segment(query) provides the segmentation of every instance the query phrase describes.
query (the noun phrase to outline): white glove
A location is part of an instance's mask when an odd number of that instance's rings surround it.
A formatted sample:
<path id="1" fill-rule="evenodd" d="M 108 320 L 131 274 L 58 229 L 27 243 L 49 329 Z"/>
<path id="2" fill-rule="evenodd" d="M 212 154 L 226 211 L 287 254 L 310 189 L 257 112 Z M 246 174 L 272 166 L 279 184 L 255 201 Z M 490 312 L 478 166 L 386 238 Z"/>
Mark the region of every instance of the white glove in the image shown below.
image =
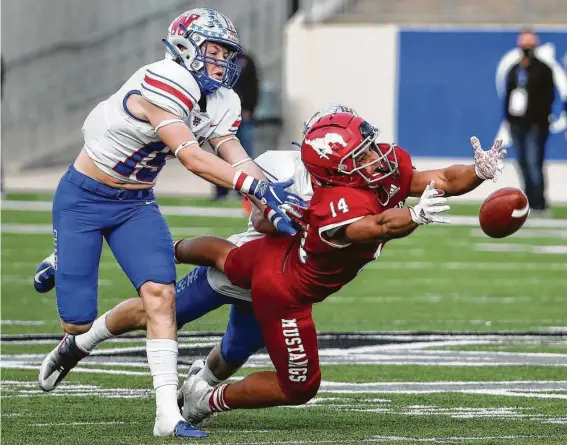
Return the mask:
<path id="1" fill-rule="evenodd" d="M 432 180 L 427 186 L 420 199 L 419 203 L 415 207 L 409 207 L 412 220 L 419 225 L 434 223 L 448 224 L 452 221 L 448 218 L 437 215 L 438 213 L 448 211 L 450 206 L 446 205 L 447 199 L 443 197 L 444 193 L 444 190 L 435 189 L 435 182 Z"/>
<path id="2" fill-rule="evenodd" d="M 504 165 L 503 160 L 507 153 L 506 149 L 501 149 L 502 139 L 496 139 L 491 148 L 487 151 L 483 150 L 477 137 L 473 136 L 470 140 L 474 150 L 475 172 L 478 177 L 484 180 L 493 179 L 494 183 L 502 173 Z"/>

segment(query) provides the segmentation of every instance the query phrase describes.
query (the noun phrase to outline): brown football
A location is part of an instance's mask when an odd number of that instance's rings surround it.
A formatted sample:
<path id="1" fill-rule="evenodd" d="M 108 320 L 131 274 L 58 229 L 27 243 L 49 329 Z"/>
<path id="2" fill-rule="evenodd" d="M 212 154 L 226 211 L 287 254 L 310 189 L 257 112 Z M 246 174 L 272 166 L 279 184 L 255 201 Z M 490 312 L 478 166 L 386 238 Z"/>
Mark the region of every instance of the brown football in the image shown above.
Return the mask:
<path id="1" fill-rule="evenodd" d="M 506 187 L 498 190 L 489 195 L 480 208 L 479 216 L 479 220 L 481 228 L 485 234 L 493 238 L 501 238 L 509 236 L 519 230 L 525 222 L 529 214 L 529 203 L 525 194 L 519 189 L 511 187 Z"/>

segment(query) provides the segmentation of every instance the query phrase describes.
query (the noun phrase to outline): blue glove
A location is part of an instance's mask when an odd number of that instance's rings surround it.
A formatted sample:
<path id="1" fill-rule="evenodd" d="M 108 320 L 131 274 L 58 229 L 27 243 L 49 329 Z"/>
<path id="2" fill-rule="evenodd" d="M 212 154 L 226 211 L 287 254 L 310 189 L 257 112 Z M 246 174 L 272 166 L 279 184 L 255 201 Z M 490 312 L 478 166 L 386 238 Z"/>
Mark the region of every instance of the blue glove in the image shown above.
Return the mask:
<path id="1" fill-rule="evenodd" d="M 304 209 L 308 207 L 307 203 L 297 195 L 292 193 L 287 192 L 284 190 L 293 184 L 294 180 L 290 178 L 286 181 L 282 182 L 269 183 L 264 181 L 258 181 L 258 185 L 254 190 L 253 195 L 267 206 L 264 212 L 265 217 L 270 220 L 277 230 L 292 235 L 296 234 L 297 230 L 294 224 L 287 214 L 279 207 L 282 205 L 291 205 Z"/>
<path id="2" fill-rule="evenodd" d="M 278 212 L 270 207 L 266 207 L 264 211 L 264 217 L 270 221 L 279 232 L 288 233 L 286 234 L 294 235 L 297 233 L 297 229 L 295 225 L 291 219 L 282 211 Z"/>
<path id="3" fill-rule="evenodd" d="M 274 210 L 283 217 L 283 211 L 279 210 L 279 206 L 286 204 L 295 206 L 304 209 L 308 208 L 308 205 L 302 198 L 295 194 L 285 191 L 285 189 L 291 186 L 295 181 L 291 178 L 286 181 L 280 182 L 269 183 L 265 181 L 257 181 L 257 185 L 253 189 L 251 188 L 250 193 L 261 201 L 261 202 Z"/>
<path id="4" fill-rule="evenodd" d="M 294 183 L 294 180 L 291 178 L 283 182 L 270 183 L 266 181 L 258 180 L 249 175 L 239 171 L 237 172 L 233 181 L 233 186 L 235 190 L 255 197 L 263 204 L 267 206 L 264 216 L 272 222 L 278 231 L 284 232 L 293 235 L 297 233 L 291 220 L 280 206 L 284 205 L 288 207 L 293 206 L 302 209 L 308 208 L 308 204 L 296 194 L 290 193 L 284 190 Z"/>

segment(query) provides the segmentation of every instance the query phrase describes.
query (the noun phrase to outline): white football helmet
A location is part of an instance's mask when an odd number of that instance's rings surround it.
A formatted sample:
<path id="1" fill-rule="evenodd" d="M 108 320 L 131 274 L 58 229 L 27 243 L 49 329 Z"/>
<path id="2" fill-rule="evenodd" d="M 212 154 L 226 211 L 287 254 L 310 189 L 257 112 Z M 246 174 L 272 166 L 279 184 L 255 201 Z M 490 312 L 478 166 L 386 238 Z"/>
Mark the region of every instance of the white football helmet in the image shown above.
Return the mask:
<path id="1" fill-rule="evenodd" d="M 238 79 L 242 68 L 237 64 L 237 60 L 242 51 L 237 32 L 232 22 L 223 14 L 215 10 L 207 8 L 196 8 L 187 11 L 176 18 L 169 27 L 167 38 L 162 40 L 166 47 L 166 57 L 171 58 L 189 70 L 194 76 L 205 94 L 212 94 L 221 87 L 232 88 Z M 230 52 L 227 59 L 206 56 L 208 41 L 220 44 Z M 207 62 L 224 68 L 223 77 L 220 81 L 209 76 L 206 67 Z"/>
<path id="2" fill-rule="evenodd" d="M 343 104 L 331 104 L 321 108 L 312 115 L 304 124 L 303 136 L 304 138 L 309 129 L 312 125 L 323 117 L 331 114 L 342 113 L 349 113 L 353 115 L 358 117 L 359 115 L 355 110 Z"/>

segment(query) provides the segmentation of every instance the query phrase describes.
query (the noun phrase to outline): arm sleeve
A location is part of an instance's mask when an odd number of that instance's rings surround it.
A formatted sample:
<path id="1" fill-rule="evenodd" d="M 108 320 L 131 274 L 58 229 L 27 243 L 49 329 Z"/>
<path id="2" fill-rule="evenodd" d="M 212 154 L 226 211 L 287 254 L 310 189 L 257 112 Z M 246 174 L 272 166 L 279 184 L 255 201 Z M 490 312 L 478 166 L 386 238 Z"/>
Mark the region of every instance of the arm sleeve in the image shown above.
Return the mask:
<path id="1" fill-rule="evenodd" d="M 195 104 L 200 96 L 200 91 L 197 83 L 190 73 L 185 69 L 174 62 L 167 59 L 151 65 L 146 70 L 141 85 L 140 90 L 143 97 L 149 102 L 161 108 L 178 116 L 183 119 L 188 117 Z"/>
<path id="2" fill-rule="evenodd" d="M 549 66 L 545 65 L 546 70 L 545 93 L 546 103 L 550 108 L 554 102 L 555 96 L 555 87 L 552 69 Z"/>
<path id="3" fill-rule="evenodd" d="M 504 111 L 503 115 L 505 116 L 506 120 L 508 120 L 510 116 L 509 111 L 509 106 L 510 94 L 514 87 L 512 79 L 514 74 L 515 77 L 515 66 L 507 72 L 505 86 L 504 107 Z"/>
<path id="4" fill-rule="evenodd" d="M 212 136 L 213 138 L 236 134 L 241 123 L 241 103 L 238 95 L 231 90 L 228 90 L 227 99 L 226 97 L 228 109 L 221 121 L 217 126 Z"/>

